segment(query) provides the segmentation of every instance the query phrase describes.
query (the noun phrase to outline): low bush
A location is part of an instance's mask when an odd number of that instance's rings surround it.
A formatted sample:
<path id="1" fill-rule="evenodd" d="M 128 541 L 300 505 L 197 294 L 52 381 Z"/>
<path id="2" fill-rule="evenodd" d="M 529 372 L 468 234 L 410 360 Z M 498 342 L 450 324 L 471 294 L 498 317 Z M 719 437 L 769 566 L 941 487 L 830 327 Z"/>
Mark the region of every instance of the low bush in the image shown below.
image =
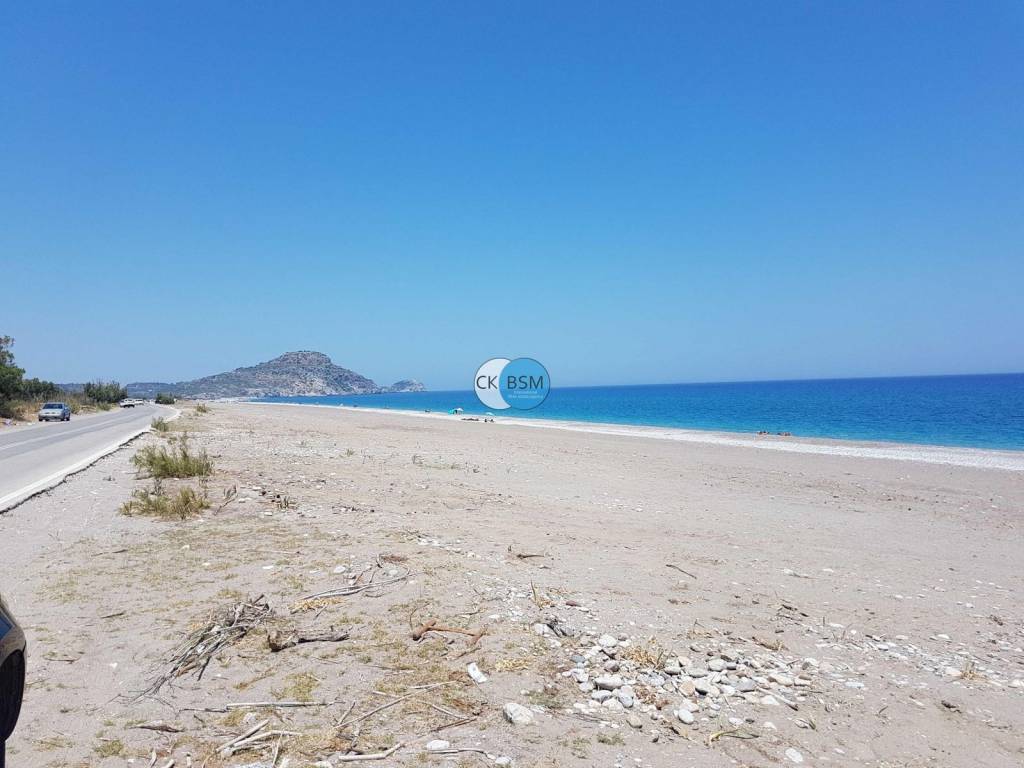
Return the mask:
<path id="1" fill-rule="evenodd" d="M 173 394 L 167 393 L 157 393 L 155 397 L 155 403 L 163 405 L 171 405 L 176 402 L 175 398 Z"/>
<path id="2" fill-rule="evenodd" d="M 133 492 L 132 498 L 121 506 L 121 513 L 128 516 L 141 515 L 169 519 L 187 520 L 198 515 L 203 511 L 211 507 L 207 494 L 198 492 L 193 487 L 183 487 L 171 496 L 165 495 L 157 481 L 152 489 L 140 489 Z"/>
<path id="3" fill-rule="evenodd" d="M 170 424 L 164 417 L 157 417 L 151 421 L 151 429 L 158 432 L 165 433 L 171 430 Z"/>
<path id="4" fill-rule="evenodd" d="M 133 456 L 132 461 L 139 470 L 154 478 L 181 478 L 209 476 L 213 471 L 213 463 L 204 449 L 194 453 L 188 446 L 187 435 L 183 435 L 176 441 L 176 445 L 166 446 L 145 446 Z"/>
<path id="5" fill-rule="evenodd" d="M 198 415 L 205 414 L 209 413 L 210 410 L 208 406 L 202 403 L 200 403 L 195 406 L 195 413 Z"/>

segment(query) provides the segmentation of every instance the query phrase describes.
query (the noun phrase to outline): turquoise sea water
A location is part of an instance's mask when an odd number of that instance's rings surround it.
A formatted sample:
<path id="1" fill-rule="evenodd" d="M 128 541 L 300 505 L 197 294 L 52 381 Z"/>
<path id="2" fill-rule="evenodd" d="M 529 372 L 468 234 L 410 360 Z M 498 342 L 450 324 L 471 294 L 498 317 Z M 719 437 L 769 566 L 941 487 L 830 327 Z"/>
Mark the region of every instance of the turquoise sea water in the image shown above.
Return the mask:
<path id="1" fill-rule="evenodd" d="M 752 433 L 760 430 L 791 433 L 798 436 L 1024 450 L 1024 374 L 986 375 L 626 386 L 553 388 L 546 402 L 532 411 L 500 411 L 496 415 L 528 419 L 550 419 Z M 469 415 L 487 412 L 471 390 L 377 395 L 264 398 L 269 401 L 443 412 L 459 406 Z"/>

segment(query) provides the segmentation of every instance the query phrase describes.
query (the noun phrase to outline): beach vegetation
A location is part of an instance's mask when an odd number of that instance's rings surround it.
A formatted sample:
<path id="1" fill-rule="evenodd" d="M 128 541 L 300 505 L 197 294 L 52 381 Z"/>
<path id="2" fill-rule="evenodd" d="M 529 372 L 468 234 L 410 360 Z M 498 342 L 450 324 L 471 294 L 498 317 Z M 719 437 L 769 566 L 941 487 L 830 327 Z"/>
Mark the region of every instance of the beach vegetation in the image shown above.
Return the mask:
<path id="1" fill-rule="evenodd" d="M 163 433 L 170 431 L 171 427 L 169 422 L 163 417 L 156 417 L 151 422 L 151 428 L 155 431 Z"/>
<path id="2" fill-rule="evenodd" d="M 174 395 L 170 393 L 157 393 L 155 397 L 155 403 L 163 405 L 173 405 L 176 401 Z"/>
<path id="3" fill-rule="evenodd" d="M 152 488 L 138 489 L 133 492 L 132 498 L 122 504 L 120 511 L 127 516 L 149 516 L 164 519 L 186 520 L 196 516 L 211 506 L 206 491 L 200 492 L 189 486 L 179 488 L 177 492 L 169 495 L 164 493 L 161 484 L 157 479 Z"/>
<path id="4" fill-rule="evenodd" d="M 196 405 L 194 410 L 196 415 L 201 415 L 209 413 L 210 411 L 209 407 L 205 403 L 200 403 Z"/>
<path id="5" fill-rule="evenodd" d="M 213 473 L 213 461 L 204 450 L 194 451 L 189 446 L 187 432 L 168 446 L 145 446 L 132 457 L 132 462 L 140 471 L 153 478 L 177 478 L 206 477 Z"/>
<path id="6" fill-rule="evenodd" d="M 119 739 L 113 739 L 109 740 L 105 740 L 99 745 L 94 747 L 94 751 L 100 758 L 113 757 L 117 757 L 123 754 L 125 749 L 123 742 Z"/>

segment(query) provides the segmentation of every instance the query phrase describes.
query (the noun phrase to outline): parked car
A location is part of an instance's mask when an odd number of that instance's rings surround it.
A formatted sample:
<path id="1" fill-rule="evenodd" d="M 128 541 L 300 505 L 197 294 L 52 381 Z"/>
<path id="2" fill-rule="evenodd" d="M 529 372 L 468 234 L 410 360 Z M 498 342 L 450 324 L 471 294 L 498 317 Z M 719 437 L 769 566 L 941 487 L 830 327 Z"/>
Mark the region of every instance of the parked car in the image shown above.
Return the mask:
<path id="1" fill-rule="evenodd" d="M 118 403 L 121 408 L 131 408 L 141 405 L 145 402 L 136 398 L 125 398 Z"/>
<path id="2" fill-rule="evenodd" d="M 0 768 L 4 768 L 6 742 L 13 732 L 20 713 L 25 683 L 26 657 L 26 643 L 24 635 L 0 596 Z"/>
<path id="3" fill-rule="evenodd" d="M 70 421 L 71 415 L 71 411 L 69 406 L 62 402 L 51 402 L 44 404 L 38 413 L 38 418 L 39 422 L 56 420 L 63 421 Z"/>

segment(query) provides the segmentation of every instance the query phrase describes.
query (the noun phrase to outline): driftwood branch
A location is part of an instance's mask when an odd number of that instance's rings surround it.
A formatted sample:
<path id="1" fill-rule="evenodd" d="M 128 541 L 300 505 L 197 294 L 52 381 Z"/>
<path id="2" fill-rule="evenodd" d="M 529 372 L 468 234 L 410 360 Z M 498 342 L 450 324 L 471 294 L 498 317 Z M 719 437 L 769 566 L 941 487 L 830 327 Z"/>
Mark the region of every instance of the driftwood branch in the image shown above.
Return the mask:
<path id="1" fill-rule="evenodd" d="M 476 645 L 484 634 L 486 634 L 486 629 L 481 629 L 476 631 L 439 624 L 436 619 L 430 619 L 414 630 L 412 634 L 412 639 L 419 642 L 428 632 L 442 632 L 463 634 L 471 637 L 470 646 Z"/>
<path id="2" fill-rule="evenodd" d="M 331 762 L 336 763 L 380 760 L 388 758 L 400 749 L 404 744 L 400 742 L 387 750 L 381 752 L 368 754 L 356 755 L 345 755 L 332 758 Z"/>
<path id="3" fill-rule="evenodd" d="M 276 629 L 270 630 L 267 636 L 268 645 L 272 651 L 277 652 L 290 648 L 302 643 L 321 642 L 339 642 L 349 638 L 349 632 L 345 630 L 337 630 L 330 628 L 329 630 L 319 631 L 296 631 L 286 633 Z"/>

